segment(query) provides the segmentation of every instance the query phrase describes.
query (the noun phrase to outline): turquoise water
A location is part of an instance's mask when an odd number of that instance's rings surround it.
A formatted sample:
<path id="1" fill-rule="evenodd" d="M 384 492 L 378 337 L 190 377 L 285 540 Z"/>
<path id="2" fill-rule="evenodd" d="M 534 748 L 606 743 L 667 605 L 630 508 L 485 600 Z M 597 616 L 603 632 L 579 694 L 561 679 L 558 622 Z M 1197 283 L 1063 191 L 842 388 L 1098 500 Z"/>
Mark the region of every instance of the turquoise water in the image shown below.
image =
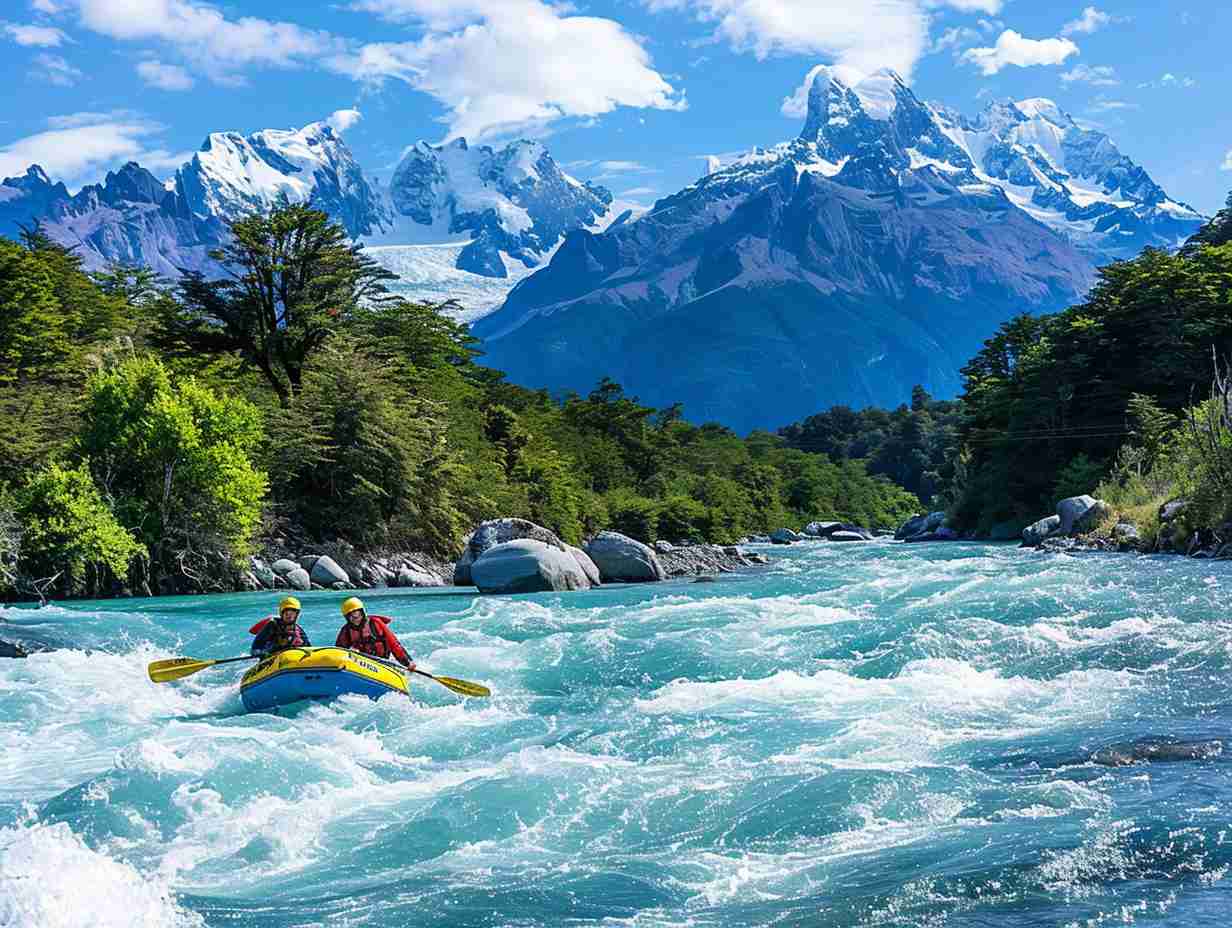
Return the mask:
<path id="1" fill-rule="evenodd" d="M 434 590 L 364 594 L 372 610 L 396 616 L 395 629 L 424 667 L 491 685 L 493 700 L 464 702 L 426 680 L 415 698 L 344 699 L 279 715 L 244 715 L 236 690 L 242 663 L 159 687 L 146 681 L 145 664 L 175 654 L 222 658 L 247 651 L 249 624 L 273 608 L 274 597 L 249 594 L 0 610 L 0 638 L 62 647 L 0 668 L 0 925 L 7 926 L 723 926 L 961 926 L 1228 925 L 1232 897 L 1232 751 L 1215 754 L 1232 727 L 1232 626 L 1227 613 L 1232 565 L 1174 559 L 1026 554 L 1008 546 L 868 544 L 776 548 L 774 568 L 705 585 L 685 583 L 506 598 Z M 1145 738 L 1216 742 L 1204 759 L 1110 767 L 1090 762 L 1092 752 Z M 320 644 L 337 632 L 339 594 L 306 595 L 305 625 Z"/>

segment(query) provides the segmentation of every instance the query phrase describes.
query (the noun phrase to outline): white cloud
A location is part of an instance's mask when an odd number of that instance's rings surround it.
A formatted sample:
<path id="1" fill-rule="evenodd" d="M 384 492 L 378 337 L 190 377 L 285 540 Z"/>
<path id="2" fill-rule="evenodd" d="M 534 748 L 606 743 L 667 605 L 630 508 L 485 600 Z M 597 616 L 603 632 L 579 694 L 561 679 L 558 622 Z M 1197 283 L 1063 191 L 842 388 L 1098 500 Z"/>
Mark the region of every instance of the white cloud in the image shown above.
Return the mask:
<path id="1" fill-rule="evenodd" d="M 594 118 L 624 106 L 677 110 L 685 108 L 684 96 L 652 67 L 649 54 L 639 40 L 612 19 L 568 15 L 541 0 L 460 0 L 449 4 L 435 0 L 362 0 L 365 9 L 422 22 L 429 30 L 420 40 L 401 43 L 375 43 L 332 57 L 327 64 L 352 78 L 374 84 L 397 79 L 438 99 L 447 109 L 448 138 L 482 139 L 500 135 L 542 133 L 554 122 L 564 118 Z M 435 31 L 438 25 L 463 26 L 452 31 Z"/>
<path id="2" fill-rule="evenodd" d="M 33 68 L 30 73 L 32 77 L 57 86 L 69 87 L 74 85 L 84 76 L 82 71 L 69 63 L 66 59 L 61 56 L 48 53 L 39 53 L 33 60 Z"/>
<path id="3" fill-rule="evenodd" d="M 36 11 L 52 15 L 58 14 L 61 10 L 61 6 L 57 0 L 31 0 L 30 6 Z"/>
<path id="4" fill-rule="evenodd" d="M 234 83 L 238 69 L 254 65 L 293 67 L 314 62 L 326 54 L 336 53 L 342 46 L 341 41 L 324 32 L 305 29 L 292 23 L 271 21 L 249 16 L 229 19 L 214 7 L 190 0 L 71 0 L 70 7 L 75 9 L 81 26 L 114 39 L 138 41 L 162 41 L 174 46 L 201 71 L 220 82 Z"/>
<path id="5" fill-rule="evenodd" d="M 983 38 L 982 34 L 976 29 L 965 27 L 952 27 L 944 31 L 931 45 L 930 52 L 937 53 L 944 51 L 950 48 L 956 48 L 961 45 L 971 45 Z"/>
<path id="6" fill-rule="evenodd" d="M 16 44 L 26 47 L 58 47 L 70 40 L 66 34 L 58 28 L 33 24 L 3 23 L 3 29 Z"/>
<path id="7" fill-rule="evenodd" d="M 690 11 L 701 21 L 714 26 L 713 39 L 724 41 L 738 51 L 751 52 L 761 60 L 775 54 L 819 55 L 867 73 L 887 65 L 908 77 L 928 45 L 928 16 L 921 0 L 867 0 L 861 4 L 845 0 L 642 0 L 653 11 Z"/>
<path id="8" fill-rule="evenodd" d="M 337 134 L 341 135 L 358 123 L 362 117 L 361 111 L 354 108 L 335 110 L 325 121 Z"/>
<path id="9" fill-rule="evenodd" d="M 1027 39 L 1014 30 L 1004 30 L 994 46 L 968 49 L 962 56 L 963 60 L 976 64 L 986 76 L 994 75 L 1009 65 L 1024 67 L 1062 64 L 1068 57 L 1079 53 L 1079 48 L 1068 38 Z"/>
<path id="10" fill-rule="evenodd" d="M 609 174 L 628 173 L 648 173 L 653 171 L 653 169 L 637 161 L 621 160 L 598 161 L 597 168 L 603 173 Z"/>
<path id="11" fill-rule="evenodd" d="M 656 194 L 660 191 L 656 188 L 643 186 L 622 191 L 619 195 L 623 197 L 630 197 L 647 196 Z"/>
<path id="12" fill-rule="evenodd" d="M 1060 32 L 1064 36 L 1076 34 L 1090 34 L 1105 26 L 1117 21 L 1113 16 L 1092 6 L 1086 6 L 1079 18 L 1065 24 Z"/>
<path id="13" fill-rule="evenodd" d="M 190 74 L 182 67 L 175 65 L 168 65 L 156 60 L 146 60 L 138 63 L 136 67 L 138 74 L 148 86 L 169 91 L 184 91 L 192 88 L 195 83 Z"/>
<path id="14" fill-rule="evenodd" d="M 47 130 L 0 146 L 0 177 L 22 175 L 31 164 L 40 164 L 53 180 L 63 180 L 71 186 L 98 179 L 107 171 L 126 161 L 135 160 L 147 168 L 160 169 L 183 163 L 188 153 L 173 154 L 161 148 L 146 148 L 147 140 L 163 131 L 162 126 L 136 114 L 120 111 L 113 113 L 84 112 L 49 118 Z"/>
<path id="15" fill-rule="evenodd" d="M 1149 81 L 1138 84 L 1138 88 L 1145 89 L 1172 88 L 1179 88 L 1188 89 L 1197 86 L 1197 81 L 1190 77 L 1179 77 L 1169 72 L 1164 74 L 1157 80 Z"/>
<path id="16" fill-rule="evenodd" d="M 1223 164 L 1221 166 L 1221 170 L 1226 171 L 1232 171 L 1232 150 L 1229 150 L 1225 157 Z"/>
<path id="17" fill-rule="evenodd" d="M 1078 64 L 1070 70 L 1061 74 L 1062 83 L 1069 84 L 1077 82 L 1086 83 L 1096 86 L 1115 86 L 1121 84 L 1120 80 L 1116 78 L 1114 68 L 1107 66 L 1100 66 L 1090 67 L 1084 64 Z"/>
<path id="18" fill-rule="evenodd" d="M 1138 109 L 1140 108 L 1139 104 L 1125 101 L 1100 99 L 1094 102 L 1089 109 L 1092 112 L 1111 112 L 1123 110 Z"/>

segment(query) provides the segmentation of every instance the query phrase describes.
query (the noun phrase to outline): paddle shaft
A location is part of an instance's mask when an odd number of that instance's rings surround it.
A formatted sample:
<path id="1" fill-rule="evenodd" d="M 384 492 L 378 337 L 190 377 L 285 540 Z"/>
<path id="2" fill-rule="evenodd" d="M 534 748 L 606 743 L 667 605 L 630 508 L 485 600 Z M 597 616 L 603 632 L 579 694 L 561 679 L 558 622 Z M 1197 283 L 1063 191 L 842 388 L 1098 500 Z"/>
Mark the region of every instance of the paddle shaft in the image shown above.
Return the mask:
<path id="1" fill-rule="evenodd" d="M 455 692 L 461 692 L 457 687 L 457 684 L 473 686 L 478 686 L 467 681 L 456 680 L 449 678 L 443 679 L 420 669 L 409 670 L 398 663 L 370 655 L 364 654 L 366 658 L 377 661 L 403 673 L 414 673 L 432 680 Z M 462 693 L 462 695 L 479 696 L 479 693 Z"/>

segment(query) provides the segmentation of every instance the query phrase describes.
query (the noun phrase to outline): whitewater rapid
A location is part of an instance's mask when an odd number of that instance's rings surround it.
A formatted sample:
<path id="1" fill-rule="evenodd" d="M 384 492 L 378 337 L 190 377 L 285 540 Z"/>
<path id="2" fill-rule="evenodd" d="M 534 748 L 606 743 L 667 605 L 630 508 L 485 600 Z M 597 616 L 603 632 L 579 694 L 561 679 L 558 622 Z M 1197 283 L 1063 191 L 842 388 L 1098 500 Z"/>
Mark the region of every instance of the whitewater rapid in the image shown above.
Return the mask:
<path id="1" fill-rule="evenodd" d="M 371 611 L 396 617 L 395 630 L 423 667 L 490 685 L 493 699 L 465 702 L 427 681 L 406 697 L 349 698 L 272 715 L 243 713 L 234 664 L 160 687 L 146 680 L 145 664 L 168 656 L 225 657 L 246 652 L 249 624 L 274 608 L 274 596 L 252 594 L 0 609 L 0 639 L 56 649 L 0 665 L 0 926 L 560 926 L 1087 926 L 1135 923 L 1203 926 L 1229 923 L 1232 852 L 1232 624 L 1227 613 L 1232 565 L 1167 558 L 1035 554 L 1004 546 L 875 544 L 775 547 L 773 567 L 701 585 L 686 582 L 548 595 L 481 598 L 458 590 L 365 593 Z M 1111 766 L 1091 761 L 1096 752 L 1145 740 L 1207 745 L 1196 759 Z M 333 640 L 342 593 L 305 595 L 304 623 L 317 644 Z"/>

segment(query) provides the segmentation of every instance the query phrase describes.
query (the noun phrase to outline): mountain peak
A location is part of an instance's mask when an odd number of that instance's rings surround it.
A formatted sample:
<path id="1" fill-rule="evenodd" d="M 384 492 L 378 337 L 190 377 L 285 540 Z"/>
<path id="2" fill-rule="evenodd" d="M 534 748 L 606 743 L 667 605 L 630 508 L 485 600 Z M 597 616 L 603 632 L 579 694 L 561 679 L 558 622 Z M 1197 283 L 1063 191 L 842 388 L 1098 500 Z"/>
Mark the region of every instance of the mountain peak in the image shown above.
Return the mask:
<path id="1" fill-rule="evenodd" d="M 1060 108 L 1056 102 L 1046 98 L 1031 98 L 1015 102 L 1014 106 L 1025 116 L 1029 119 L 1041 118 L 1058 126 L 1065 127 L 1074 123 L 1071 116 Z"/>

